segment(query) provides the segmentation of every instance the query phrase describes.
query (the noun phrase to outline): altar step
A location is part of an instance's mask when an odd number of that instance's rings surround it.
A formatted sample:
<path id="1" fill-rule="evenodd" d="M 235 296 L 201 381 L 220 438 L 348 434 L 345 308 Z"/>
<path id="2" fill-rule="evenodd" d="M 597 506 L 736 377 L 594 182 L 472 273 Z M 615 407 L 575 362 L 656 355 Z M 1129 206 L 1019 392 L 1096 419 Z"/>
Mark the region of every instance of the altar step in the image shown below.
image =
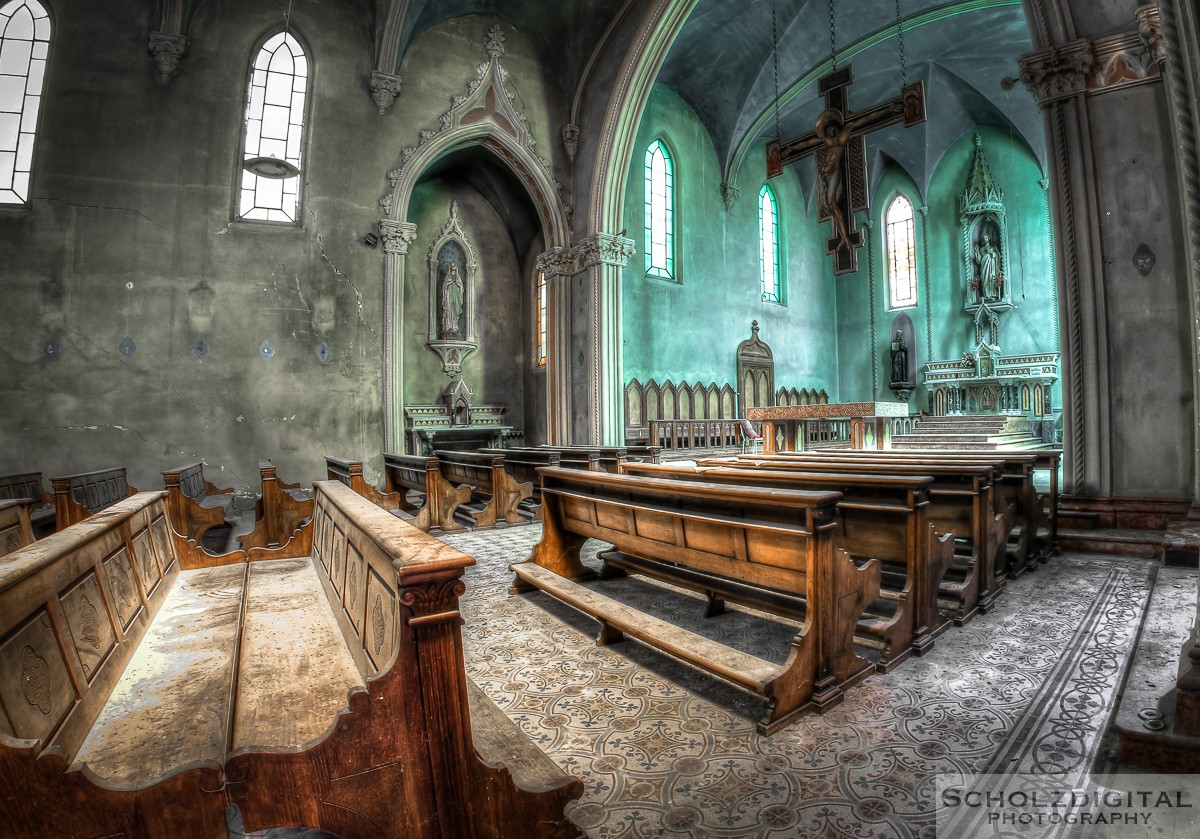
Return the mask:
<path id="1" fill-rule="evenodd" d="M 1028 432 L 1028 419 L 1022 416 L 968 415 L 964 416 L 923 417 L 912 433 L 892 436 L 892 449 L 989 451 L 1004 450 L 1028 450 L 1042 448 L 1044 441 Z"/>

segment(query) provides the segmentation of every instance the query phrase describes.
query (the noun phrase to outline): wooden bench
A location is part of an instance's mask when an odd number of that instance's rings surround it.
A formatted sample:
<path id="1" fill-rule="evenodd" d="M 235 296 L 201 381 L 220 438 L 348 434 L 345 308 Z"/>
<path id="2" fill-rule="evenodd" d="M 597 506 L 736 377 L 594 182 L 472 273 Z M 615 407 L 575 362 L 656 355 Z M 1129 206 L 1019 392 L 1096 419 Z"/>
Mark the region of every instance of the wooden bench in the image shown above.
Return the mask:
<path id="1" fill-rule="evenodd" d="M 864 608 L 879 595 L 880 566 L 875 560 L 859 567 L 833 543 L 839 492 L 816 492 L 677 481 L 550 467 L 542 469 L 543 534 L 528 560 L 510 566 L 516 575 L 514 593 L 537 588 L 595 618 L 602 627 L 596 643 L 607 643 L 628 635 L 767 699 L 767 712 L 757 726 L 763 734 L 770 734 L 809 711 L 824 710 L 842 701 L 846 689 L 866 677 L 874 666 L 853 651 L 853 633 Z M 770 613 L 782 602 L 790 615 L 803 603 L 806 623 L 792 641 L 786 664 L 779 665 L 686 631 L 579 584 L 596 574 L 580 561 L 580 548 L 590 537 L 613 543 L 614 550 L 682 579 L 744 599 Z"/>
<path id="2" fill-rule="evenodd" d="M 913 654 L 920 655 L 932 648 L 935 638 L 950 624 L 938 609 L 939 585 L 953 561 L 953 534 L 937 535 L 928 518 L 930 477 L 886 476 L 775 471 L 713 467 L 685 467 L 666 465 L 626 464 L 624 474 L 684 480 L 841 493 L 834 543 L 859 563 L 878 558 L 882 565 L 880 598 L 870 605 L 858 624 L 858 641 L 881 649 L 877 670 L 886 673 Z M 716 593 L 705 592 L 712 599 Z"/>
<path id="3" fill-rule="evenodd" d="M 31 501 L 26 498 L 0 500 L 0 559 L 23 547 L 34 543 L 35 539 L 30 516 Z"/>
<path id="4" fill-rule="evenodd" d="M 944 464 L 931 465 L 895 464 L 887 468 L 886 474 L 931 477 L 929 519 L 937 533 L 952 533 L 955 539 L 955 560 L 941 585 L 941 597 L 953 612 L 955 623 L 961 625 L 979 613 L 988 611 L 1004 587 L 1004 581 L 996 576 L 996 569 L 1003 567 L 1006 527 L 1004 516 L 997 512 L 997 502 L 993 493 L 993 481 L 999 472 L 998 467 L 976 464 Z M 882 474 L 881 465 L 823 455 L 803 457 L 788 453 L 777 455 L 739 455 L 735 462 L 771 470 L 865 474 Z M 731 461 L 714 459 L 698 461 L 700 466 L 729 466 Z"/>
<path id="5" fill-rule="evenodd" d="M 864 451 L 822 454 L 843 459 L 853 456 L 867 462 L 900 463 L 980 463 L 999 466 L 1001 471 L 994 486 L 998 507 L 1005 514 L 1008 524 L 1008 544 L 1006 565 L 998 572 L 1015 578 L 1037 567 L 1049 554 L 1051 545 L 1057 540 L 1056 516 L 1051 514 L 1050 531 L 1046 540 L 1039 540 L 1039 528 L 1048 519 L 1034 483 L 1034 471 L 1044 468 L 1051 468 L 1050 506 L 1052 511 L 1057 505 L 1057 453 L 986 451 L 959 452 L 950 450 L 920 451 L 895 450 L 887 451 Z"/>
<path id="6" fill-rule="evenodd" d="M 519 511 L 519 504 L 532 496 L 532 484 L 528 481 L 520 482 L 511 477 L 504 467 L 505 455 L 437 450 L 433 453 L 437 457 L 442 476 L 449 484 L 460 487 L 468 486 L 473 488 L 471 500 L 460 505 L 460 510 L 468 513 L 476 527 L 494 526 L 500 519 L 512 525 L 524 521 Z"/>
<path id="7" fill-rule="evenodd" d="M 121 467 L 52 478 L 56 519 L 56 525 L 59 530 L 84 520 L 93 514 L 129 496 L 136 494 L 137 490 L 129 486 L 125 467 Z"/>
<path id="8" fill-rule="evenodd" d="M 169 507 L 173 527 L 180 534 L 201 543 L 204 535 L 211 527 L 227 526 L 226 516 L 234 497 L 234 488 L 218 488 L 206 479 L 203 472 L 203 463 L 197 462 L 175 469 L 162 472 L 165 487 L 170 500 Z"/>
<path id="9" fill-rule="evenodd" d="M 465 529 L 455 519 L 457 508 L 472 497 L 472 488 L 468 486 L 459 487 L 450 485 L 442 476 L 438 458 L 433 456 L 410 455 L 384 453 L 385 491 L 398 497 L 400 510 L 408 516 L 415 527 L 425 532 L 440 531 L 445 533 Z M 411 490 L 423 494 L 423 503 L 418 505 L 408 497 Z"/>
<path id="10" fill-rule="evenodd" d="M 613 473 L 619 473 L 622 465 L 631 459 L 627 448 L 623 446 L 557 446 L 543 445 L 539 447 L 560 453 L 561 466 Z M 639 462 L 652 457 L 656 450 L 661 461 L 661 446 L 641 446 L 634 449 L 646 453 L 639 458 Z"/>
<path id="11" fill-rule="evenodd" d="M 16 474 L 0 477 L 0 501 L 25 498 L 31 501 L 29 512 L 34 535 L 39 538 L 54 532 L 56 527 L 54 502 L 52 494 L 46 492 L 43 485 L 42 472 Z"/>
<path id="12" fill-rule="evenodd" d="M 326 456 L 327 479 L 338 480 L 385 510 L 391 511 L 399 509 L 401 504 L 400 492 L 381 492 L 363 478 L 364 464 L 360 461 L 350 461 Z"/>
<path id="13" fill-rule="evenodd" d="M 317 483 L 314 519 L 285 550 L 255 550 L 219 557 L 197 555 L 194 545 L 171 531 L 164 493 L 140 493 L 13 555 L 0 568 L 0 773 L 0 835 L 38 839 L 91 839 L 102 836 L 208 839 L 225 835 L 225 807 L 236 804 L 248 831 L 303 824 L 348 839 L 388 837 L 510 837 L 535 824 L 549 836 L 579 835 L 561 812 L 583 786 L 554 767 L 511 723 L 473 742 L 458 606 L 462 572 L 474 560 L 404 524 L 337 482 Z M 474 752 L 497 740 L 522 755 L 510 764 L 515 775 L 530 760 L 539 792 L 524 792 L 507 770 L 484 763 Z"/>
<path id="14" fill-rule="evenodd" d="M 286 544 L 313 514 L 315 500 L 297 483 L 283 482 L 279 479 L 276 466 L 268 460 L 260 460 L 259 465 L 261 491 L 255 506 L 255 523 L 252 531 L 235 537 L 241 549 L 276 547 Z"/>
<path id="15" fill-rule="evenodd" d="M 532 489 L 530 498 L 522 503 L 522 510 L 527 511 L 532 520 L 541 520 L 541 479 L 538 470 L 543 466 L 561 466 L 561 455 L 558 451 L 542 447 L 521 447 L 501 449 L 485 448 L 479 450 L 481 454 L 500 455 L 504 457 L 504 468 L 514 480 L 520 483 L 528 482 Z"/>

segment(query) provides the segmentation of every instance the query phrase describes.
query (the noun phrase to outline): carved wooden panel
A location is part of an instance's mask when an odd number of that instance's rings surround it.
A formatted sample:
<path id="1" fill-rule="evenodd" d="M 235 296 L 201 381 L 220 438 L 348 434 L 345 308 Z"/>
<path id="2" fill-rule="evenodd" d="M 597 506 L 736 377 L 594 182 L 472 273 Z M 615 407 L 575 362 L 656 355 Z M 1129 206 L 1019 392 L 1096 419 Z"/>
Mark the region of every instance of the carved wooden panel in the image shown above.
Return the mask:
<path id="1" fill-rule="evenodd" d="M 395 590 L 371 567 L 367 584 L 364 646 L 371 662 L 377 670 L 385 666 L 394 652 L 398 634 L 396 630 L 396 615 L 397 603 Z"/>
<path id="2" fill-rule="evenodd" d="M 343 605 L 354 627 L 355 632 L 360 641 L 363 637 L 364 601 L 366 584 L 365 571 L 366 565 L 363 555 L 353 544 L 347 543 L 345 590 L 343 594 Z"/>
<path id="3" fill-rule="evenodd" d="M 325 543 L 325 535 L 329 521 L 327 511 L 322 507 L 318 506 L 314 513 L 314 534 L 312 546 L 313 557 L 317 561 L 313 564 L 319 569 L 323 569 L 326 576 L 330 573 L 326 557 L 328 553 Z"/>
<path id="4" fill-rule="evenodd" d="M 29 621 L 11 633 L 0 644 L 0 698 L 7 712 L 15 736 L 24 739 L 42 739 L 54 732 L 69 710 L 75 698 L 74 690 L 47 612 L 40 608 Z"/>
<path id="5" fill-rule="evenodd" d="M 22 535 L 19 523 L 0 530 L 0 557 L 5 556 L 19 549 L 22 545 Z"/>
<path id="6" fill-rule="evenodd" d="M 162 573 L 150 542 L 149 529 L 144 529 L 134 536 L 133 541 L 134 565 L 146 596 L 148 600 L 153 594 L 162 578 Z"/>
<path id="7" fill-rule="evenodd" d="M 60 600 L 66 615 L 70 638 L 86 679 L 90 685 L 115 643 L 115 638 L 110 620 L 95 572 L 91 570 L 76 585 L 60 595 Z"/>
<path id="8" fill-rule="evenodd" d="M 340 599 L 344 592 L 346 540 L 345 536 L 341 528 L 335 525 L 332 546 L 330 555 L 331 569 L 331 582 Z"/>
<path id="9" fill-rule="evenodd" d="M 113 607 L 119 617 L 122 628 L 127 630 L 141 608 L 142 604 L 126 549 L 122 547 L 102 562 L 102 570 Z"/>
<path id="10" fill-rule="evenodd" d="M 160 566 L 164 571 L 169 570 L 176 561 L 174 541 L 170 538 L 165 515 L 158 514 L 150 526 L 155 550 Z"/>

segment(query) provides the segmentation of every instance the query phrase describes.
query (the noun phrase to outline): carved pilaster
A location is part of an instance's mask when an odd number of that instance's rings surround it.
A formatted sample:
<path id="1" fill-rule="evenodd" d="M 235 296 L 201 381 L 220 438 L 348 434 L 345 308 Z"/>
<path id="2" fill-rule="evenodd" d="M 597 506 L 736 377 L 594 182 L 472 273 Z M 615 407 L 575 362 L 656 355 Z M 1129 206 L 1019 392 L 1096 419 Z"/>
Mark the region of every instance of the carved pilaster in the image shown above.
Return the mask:
<path id="1" fill-rule="evenodd" d="M 731 211 L 741 194 L 741 188 L 734 184 L 730 183 L 721 183 L 721 193 L 724 204 L 727 211 Z"/>
<path id="2" fill-rule="evenodd" d="M 578 147 L 580 132 L 580 126 L 571 123 L 563 125 L 561 130 L 561 134 L 563 146 L 569 160 L 574 162 Z"/>
<path id="3" fill-rule="evenodd" d="M 151 32 L 149 36 L 148 50 L 157 71 L 159 80 L 165 83 L 173 76 L 187 50 L 188 40 L 185 36 L 181 35 L 158 32 Z"/>
<path id="4" fill-rule="evenodd" d="M 1040 106 L 1082 94 L 1087 90 L 1089 76 L 1093 63 L 1092 44 L 1084 38 L 1073 43 L 1025 55 L 1020 58 L 1020 79 L 1029 89 Z"/>
<path id="5" fill-rule="evenodd" d="M 371 97 L 376 106 L 380 115 L 386 114 L 390 109 L 401 92 L 402 80 L 400 76 L 385 73 L 378 71 L 372 71 L 369 81 L 369 88 Z"/>
<path id="6" fill-rule="evenodd" d="M 1139 7 L 1136 11 L 1138 24 L 1138 36 L 1148 52 L 1150 60 L 1154 63 L 1161 65 L 1167 61 L 1167 51 L 1164 39 L 1160 10 L 1158 4 L 1150 4 Z"/>
<path id="7" fill-rule="evenodd" d="M 416 232 L 416 226 L 411 223 L 385 219 L 380 222 L 380 228 L 385 254 L 393 254 L 406 255 L 409 247 L 415 238 Z"/>

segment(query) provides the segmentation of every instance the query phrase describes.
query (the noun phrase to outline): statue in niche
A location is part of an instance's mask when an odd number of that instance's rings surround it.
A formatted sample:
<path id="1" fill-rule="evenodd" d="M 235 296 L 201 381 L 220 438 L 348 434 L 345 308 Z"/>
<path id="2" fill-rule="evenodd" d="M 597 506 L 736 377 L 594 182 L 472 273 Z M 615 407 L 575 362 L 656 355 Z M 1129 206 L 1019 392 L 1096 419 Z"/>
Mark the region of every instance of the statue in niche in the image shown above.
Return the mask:
<path id="1" fill-rule="evenodd" d="M 464 284 L 458 272 L 458 266 L 456 262 L 451 262 L 441 286 L 440 295 L 440 317 L 438 337 L 442 339 L 461 339 L 463 335 L 461 324 L 464 311 Z"/>
<path id="2" fill-rule="evenodd" d="M 1001 297 L 1003 280 L 1000 261 L 1000 254 L 991 242 L 991 237 L 988 232 L 984 232 L 979 246 L 975 248 L 974 258 L 978 266 L 977 280 L 979 293 L 982 300 L 996 300 Z"/>
<path id="3" fill-rule="evenodd" d="M 890 345 L 891 359 L 891 384 L 909 384 L 908 375 L 908 346 L 901 330 L 897 330 L 895 337 Z"/>

